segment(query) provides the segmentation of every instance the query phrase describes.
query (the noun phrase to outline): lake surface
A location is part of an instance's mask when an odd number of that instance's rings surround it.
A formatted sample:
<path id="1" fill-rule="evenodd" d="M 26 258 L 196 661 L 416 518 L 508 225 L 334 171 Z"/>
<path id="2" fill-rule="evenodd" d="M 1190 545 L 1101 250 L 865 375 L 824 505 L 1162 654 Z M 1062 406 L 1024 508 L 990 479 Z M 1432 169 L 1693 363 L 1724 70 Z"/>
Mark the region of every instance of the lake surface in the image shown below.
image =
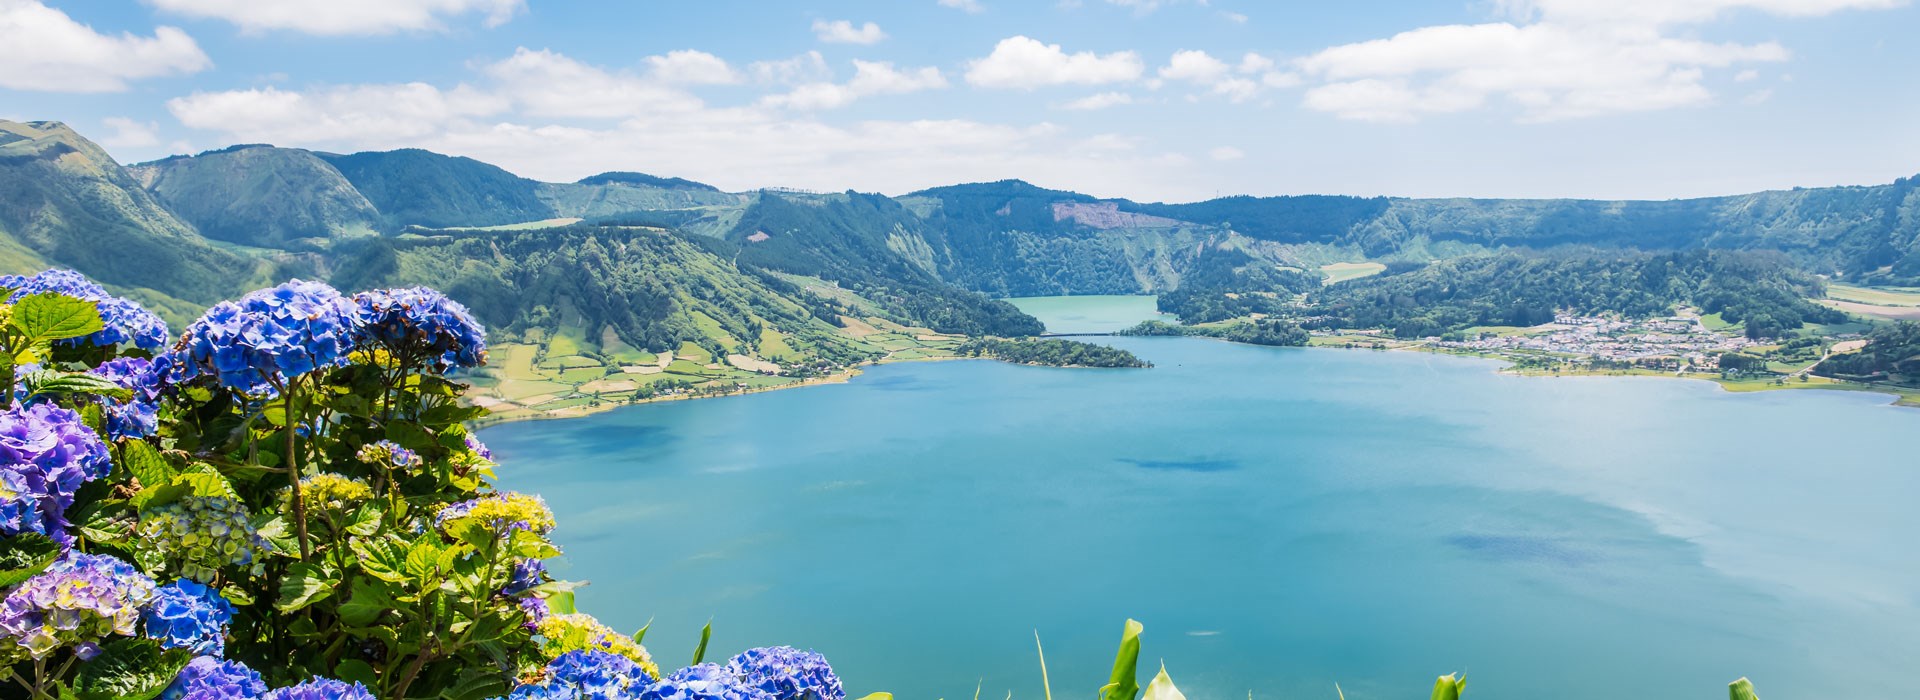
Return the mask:
<path id="1" fill-rule="evenodd" d="M 885 689 L 906 700 L 981 697 L 1041 697 L 1033 634 L 1042 635 L 1055 693 L 1084 698 L 1104 683 L 1125 618 L 1143 621 L 1142 683 L 1161 661 L 1190 698 L 1331 698 L 1337 681 L 1352 700 L 1427 697 L 1434 675 L 1464 670 L 1475 700 L 1721 698 L 1730 680 L 1750 675 L 1764 698 L 1907 698 L 1920 645 L 1920 413 L 1871 394 L 1808 391 L 1729 394 L 1706 382 L 1640 378 L 1524 378 L 1496 375 L 1494 362 L 1412 353 L 1250 347 L 1190 338 L 1111 338 L 1158 365 L 1150 370 L 1047 369 L 978 361 L 892 364 L 872 369 L 850 383 L 711 400 L 643 405 L 576 420 L 501 425 L 484 431 L 506 487 L 543 493 L 560 519 L 558 576 L 593 581 L 578 597 L 583 608 L 626 631 L 654 621 L 645 641 L 663 665 L 683 665 L 710 617 L 716 655 L 785 642 L 826 652 L 855 696 Z M 1052 317 L 1112 318 L 1111 299 L 1051 303 Z"/>

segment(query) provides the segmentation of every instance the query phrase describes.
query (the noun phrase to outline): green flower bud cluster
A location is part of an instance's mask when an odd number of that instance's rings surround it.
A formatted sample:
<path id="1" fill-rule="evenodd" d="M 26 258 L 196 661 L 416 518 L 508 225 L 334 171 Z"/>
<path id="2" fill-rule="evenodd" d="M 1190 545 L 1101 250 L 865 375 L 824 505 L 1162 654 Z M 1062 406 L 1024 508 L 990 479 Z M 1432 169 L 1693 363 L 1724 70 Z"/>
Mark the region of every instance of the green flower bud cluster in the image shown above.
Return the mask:
<path id="1" fill-rule="evenodd" d="M 185 497 L 175 501 L 143 510 L 138 528 L 139 539 L 137 555 L 144 567 L 173 566 L 185 578 L 204 583 L 211 582 L 220 569 L 230 566 L 246 567 L 255 566 L 268 545 L 251 524 L 245 507 L 239 502 L 223 497 Z"/>

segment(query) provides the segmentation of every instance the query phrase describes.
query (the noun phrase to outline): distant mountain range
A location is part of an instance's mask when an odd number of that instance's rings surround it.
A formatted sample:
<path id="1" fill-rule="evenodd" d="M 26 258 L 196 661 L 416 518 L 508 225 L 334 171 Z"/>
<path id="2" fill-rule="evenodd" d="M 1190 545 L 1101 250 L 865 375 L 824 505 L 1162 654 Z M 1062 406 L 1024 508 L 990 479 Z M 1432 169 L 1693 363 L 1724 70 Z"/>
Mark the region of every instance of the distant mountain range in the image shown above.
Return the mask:
<path id="1" fill-rule="evenodd" d="M 694 181 L 628 172 L 604 173 L 572 183 L 535 182 L 484 162 L 414 149 L 344 155 L 249 144 L 124 167 L 63 123 L 0 121 L 0 268 L 12 273 L 65 264 L 163 308 L 177 321 L 204 304 L 277 278 L 300 275 L 364 285 L 430 283 L 452 287 L 498 327 L 527 329 L 566 315 L 635 344 L 712 343 L 715 324 L 730 337 L 800 308 L 814 311 L 777 322 L 831 321 L 834 314 L 801 289 L 815 282 L 837 286 L 895 321 L 951 332 L 1017 334 L 1037 328 L 1030 318 L 982 296 L 1165 292 L 1229 254 L 1253 264 L 1309 269 L 1328 263 L 1368 260 L 1417 262 L 1506 249 L 1593 248 L 1662 251 L 1700 248 L 1780 251 L 1808 271 L 1863 283 L 1920 285 L 1920 183 L 1910 177 L 1887 185 L 1801 189 L 1688 200 L 1636 201 L 1363 198 L 1338 196 L 1232 197 L 1182 204 L 1143 203 L 1042 188 L 1018 181 L 955 185 L 893 197 L 863 193 L 727 192 Z M 673 308 L 626 315 L 614 307 L 644 304 L 645 280 L 663 284 Z M 781 313 L 714 302 L 739 289 L 780 298 Z"/>

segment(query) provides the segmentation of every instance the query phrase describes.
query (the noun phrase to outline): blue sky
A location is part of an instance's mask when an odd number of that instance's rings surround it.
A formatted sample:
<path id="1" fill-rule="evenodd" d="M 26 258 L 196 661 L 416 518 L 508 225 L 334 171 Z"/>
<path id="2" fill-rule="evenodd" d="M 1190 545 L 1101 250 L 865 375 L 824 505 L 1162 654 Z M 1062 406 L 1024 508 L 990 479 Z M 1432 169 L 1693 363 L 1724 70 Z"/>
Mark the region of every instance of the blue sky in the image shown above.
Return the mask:
<path id="1" fill-rule="evenodd" d="M 570 180 L 616 168 L 695 178 L 730 189 L 776 186 L 899 193 L 933 185 L 1017 177 L 1051 187 L 1146 200 L 1182 201 L 1227 194 L 1337 194 L 1421 196 L 1671 198 L 1800 186 L 1879 183 L 1920 172 L 1919 10 L 1905 0 L 1521 0 L 1305 3 L 1228 0 L 903 0 L 829 3 L 500 0 L 0 0 L 0 118 L 65 120 L 128 162 L 252 141 L 336 151 L 417 147 L 478 158 L 540 180 Z"/>

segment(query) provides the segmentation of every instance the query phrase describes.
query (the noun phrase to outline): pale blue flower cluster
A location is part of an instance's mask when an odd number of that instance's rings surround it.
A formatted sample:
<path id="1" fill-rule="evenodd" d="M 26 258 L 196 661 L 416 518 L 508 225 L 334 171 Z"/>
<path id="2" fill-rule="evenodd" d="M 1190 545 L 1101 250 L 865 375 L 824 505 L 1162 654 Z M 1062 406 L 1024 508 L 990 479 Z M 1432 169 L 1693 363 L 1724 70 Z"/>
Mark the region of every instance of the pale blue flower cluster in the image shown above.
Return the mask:
<path id="1" fill-rule="evenodd" d="M 371 692 L 362 684 L 316 677 L 306 682 L 288 687 L 271 690 L 262 696 L 262 700 L 376 700 Z"/>
<path id="2" fill-rule="evenodd" d="M 109 635 L 134 636 L 145 606 L 155 594 L 156 583 L 127 563 L 109 556 L 69 552 L 41 573 L 17 586 L 0 601 L 0 643 L 12 648 L 4 650 L 41 659 L 62 646 L 75 646 L 83 656 Z"/>
<path id="3" fill-rule="evenodd" d="M 111 468 L 107 447 L 74 411 L 47 403 L 40 403 L 0 412 L 0 471 L 8 474 L 0 477 L 0 534 L 40 533 L 63 543 L 70 542 L 65 514 L 76 492 L 84 483 L 107 476 Z"/>
<path id="4" fill-rule="evenodd" d="M 132 396 L 127 401 L 104 400 L 106 427 L 111 439 L 150 437 L 157 431 L 159 398 L 163 387 L 164 374 L 150 359 L 135 357 L 127 357 L 111 360 L 91 369 L 90 373 L 106 379 L 131 392 Z"/>
<path id="5" fill-rule="evenodd" d="M 390 440 L 381 440 L 363 446 L 357 453 L 357 459 L 370 464 L 381 464 L 404 470 L 420 467 L 424 463 L 417 453 Z"/>
<path id="6" fill-rule="evenodd" d="M 774 700 L 761 689 L 744 681 L 742 677 L 716 664 L 706 663 L 687 667 L 668 675 L 645 689 L 636 696 L 635 700 Z"/>
<path id="7" fill-rule="evenodd" d="M 239 662 L 223 660 L 210 656 L 199 656 L 189 662 L 160 696 L 160 700 L 255 700 L 265 693 L 267 688 L 261 674 Z"/>
<path id="8" fill-rule="evenodd" d="M 157 589 L 145 612 L 145 632 L 148 637 L 159 641 L 162 647 L 191 649 L 197 655 L 224 655 L 226 631 L 236 612 L 230 603 L 217 591 L 189 579 L 182 579 Z"/>
<path id="9" fill-rule="evenodd" d="M 250 293 L 238 301 L 217 303 L 187 329 L 185 336 L 186 359 L 177 370 L 184 380 L 205 372 L 214 375 L 222 386 L 256 397 L 277 394 L 277 386 L 320 368 L 341 365 L 347 360 L 360 319 L 359 309 L 329 285 L 298 280 Z"/>
<path id="10" fill-rule="evenodd" d="M 574 650 L 560 655 L 545 667 L 542 682 L 521 685 L 513 690 L 507 700 L 631 700 L 653 681 L 636 663 L 618 654 L 595 650 Z"/>
<path id="11" fill-rule="evenodd" d="M 59 293 L 95 303 L 104 323 L 103 329 L 87 336 L 59 342 L 70 346 L 87 345 L 110 346 L 129 342 L 142 349 L 154 352 L 167 345 L 170 337 L 165 322 L 133 301 L 111 295 L 104 289 L 75 271 L 62 269 L 50 269 L 29 277 L 14 275 L 0 276 L 0 288 L 13 290 L 7 301 L 13 303 L 26 296 L 49 292 Z"/>
<path id="12" fill-rule="evenodd" d="M 485 331 L 464 306 L 431 288 L 413 287 L 363 291 L 354 297 L 365 319 L 361 331 L 364 336 L 387 347 L 398 356 L 429 361 L 433 369 L 443 372 L 453 368 L 467 368 L 484 364 L 486 359 Z"/>
<path id="13" fill-rule="evenodd" d="M 761 690 L 772 700 L 844 700 L 845 694 L 840 680 L 822 654 L 783 646 L 749 649 L 728 660 L 726 668 L 745 682 Z"/>

